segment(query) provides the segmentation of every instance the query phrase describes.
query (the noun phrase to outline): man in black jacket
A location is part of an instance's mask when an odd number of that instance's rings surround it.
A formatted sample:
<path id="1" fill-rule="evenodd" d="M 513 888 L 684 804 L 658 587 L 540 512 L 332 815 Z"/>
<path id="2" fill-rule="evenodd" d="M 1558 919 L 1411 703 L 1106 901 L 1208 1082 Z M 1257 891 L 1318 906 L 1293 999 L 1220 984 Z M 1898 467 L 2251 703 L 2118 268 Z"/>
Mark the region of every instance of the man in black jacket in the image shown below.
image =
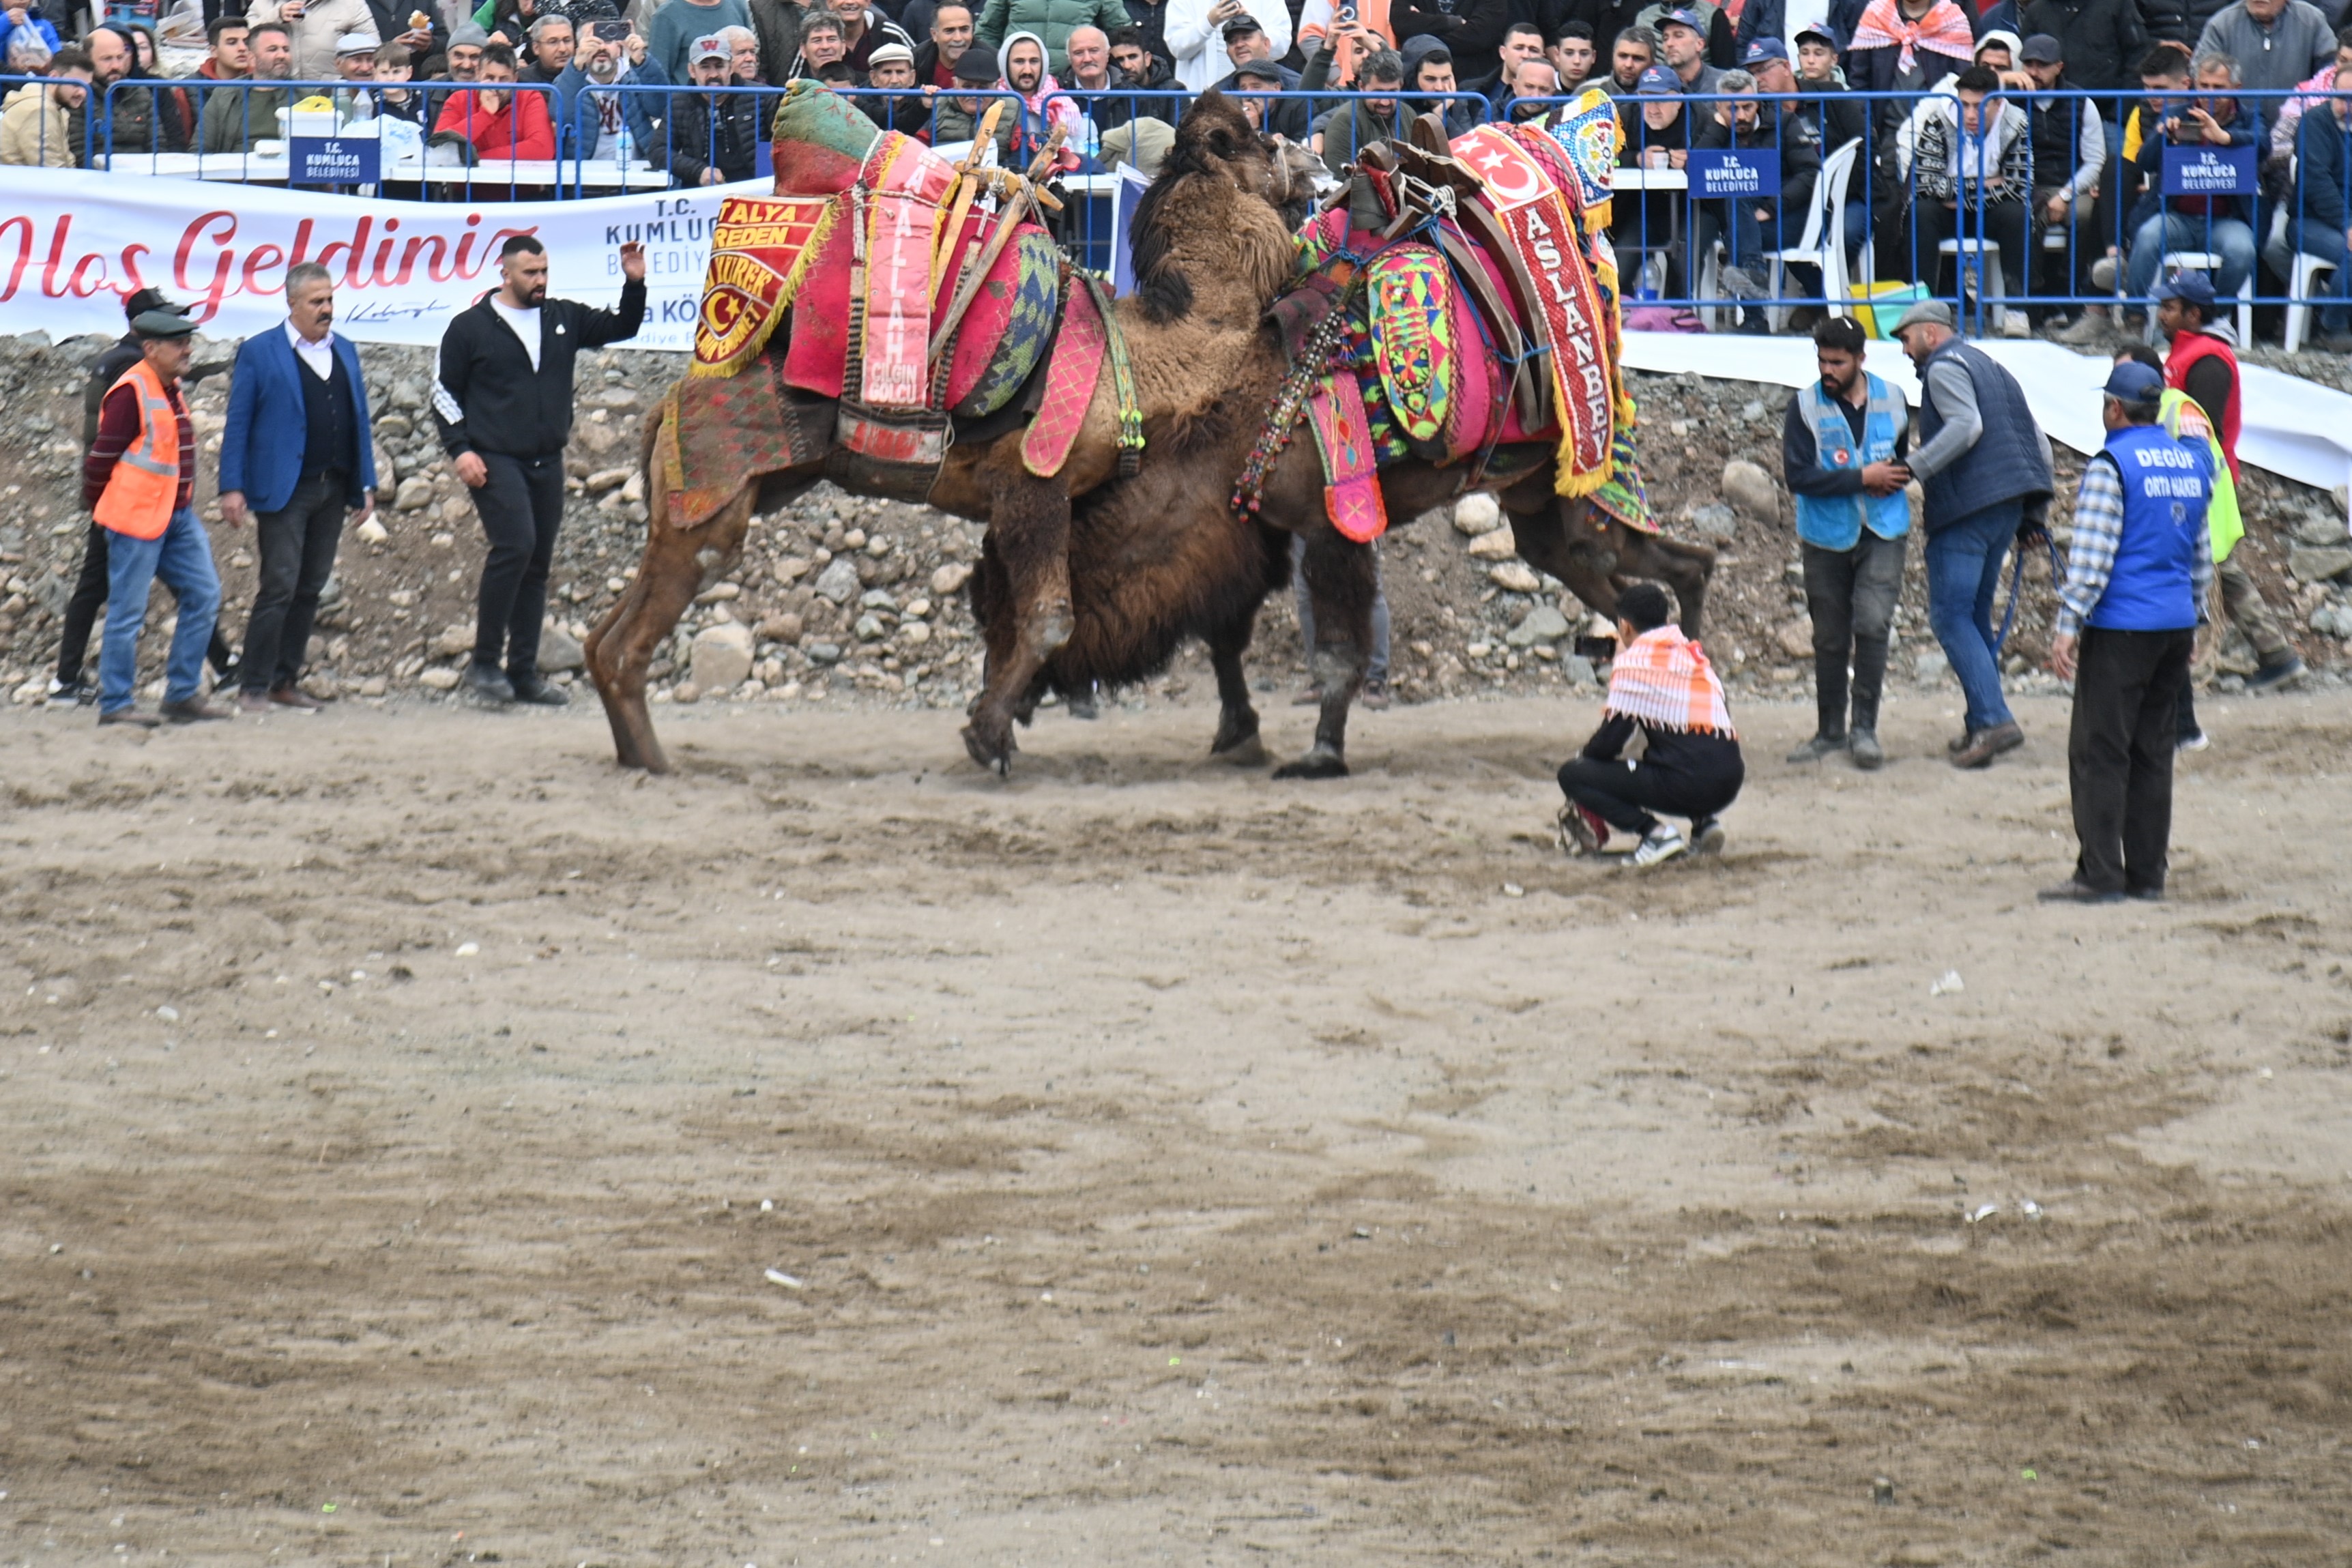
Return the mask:
<path id="1" fill-rule="evenodd" d="M 2130 88 L 2132 68 L 2146 52 L 2149 41 L 2137 0 L 2028 0 L 2020 12 L 2020 31 L 2028 37 L 2046 34 L 2058 39 L 2067 87 L 2094 92 L 2109 92 Z"/>
<path id="2" fill-rule="evenodd" d="M 451 321 L 437 352 L 432 404 L 441 439 L 458 478 L 471 489 L 489 545 L 479 591 L 476 645 L 466 681 L 487 701 L 562 705 L 564 693 L 539 679 L 537 660 L 550 568 L 566 496 L 562 456 L 572 421 L 574 356 L 579 353 L 635 336 L 646 314 L 646 262 L 641 245 L 624 243 L 617 253 L 625 280 L 617 311 L 547 298 L 548 261 L 541 241 L 518 234 L 500 247 L 501 287 Z"/>
<path id="3" fill-rule="evenodd" d="M 758 95 L 746 92 L 697 91 L 671 96 L 670 172 L 681 186 L 711 185 L 751 179 L 755 175 L 760 114 Z M 730 78 L 730 54 L 726 37 L 714 35 L 696 39 L 689 48 L 688 68 L 694 86 L 706 89 L 749 85 Z"/>

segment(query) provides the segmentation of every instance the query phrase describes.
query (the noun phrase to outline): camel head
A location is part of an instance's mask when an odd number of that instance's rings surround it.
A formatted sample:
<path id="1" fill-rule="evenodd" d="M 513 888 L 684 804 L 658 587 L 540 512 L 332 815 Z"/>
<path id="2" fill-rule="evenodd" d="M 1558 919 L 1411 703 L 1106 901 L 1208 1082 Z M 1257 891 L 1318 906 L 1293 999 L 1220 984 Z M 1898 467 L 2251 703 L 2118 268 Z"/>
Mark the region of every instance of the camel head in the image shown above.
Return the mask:
<path id="1" fill-rule="evenodd" d="M 1197 99 L 1182 118 L 1159 174 L 1138 203 L 1131 247 L 1140 301 L 1149 320 L 1165 324 L 1194 313 L 1210 289 L 1239 289 L 1248 300 L 1234 302 L 1235 324 L 1248 324 L 1287 280 L 1296 264 L 1291 228 L 1280 209 L 1311 196 L 1312 178 L 1303 149 L 1257 134 L 1236 101 L 1212 89 Z"/>

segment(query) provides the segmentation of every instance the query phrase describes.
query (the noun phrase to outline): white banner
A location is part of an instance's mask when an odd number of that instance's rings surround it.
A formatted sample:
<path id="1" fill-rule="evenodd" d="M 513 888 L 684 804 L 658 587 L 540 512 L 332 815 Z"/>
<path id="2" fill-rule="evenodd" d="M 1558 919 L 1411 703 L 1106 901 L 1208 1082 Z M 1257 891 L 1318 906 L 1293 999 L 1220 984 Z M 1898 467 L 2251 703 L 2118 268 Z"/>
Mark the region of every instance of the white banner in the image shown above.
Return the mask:
<path id="1" fill-rule="evenodd" d="M 398 202 L 223 182 L 0 166 L 0 331 L 119 335 L 123 331 L 122 295 L 147 285 L 184 302 L 208 335 L 240 338 L 282 322 L 285 268 L 305 259 L 326 265 L 336 281 L 335 327 L 357 342 L 436 344 L 448 321 L 498 283 L 497 251 L 509 235 L 531 234 L 548 248 L 551 294 L 607 307 L 616 304 L 622 281 L 617 247 L 633 240 L 646 247 L 649 315 L 629 348 L 690 350 L 712 222 L 725 195 L 767 191 L 770 182 L 561 202 Z"/>

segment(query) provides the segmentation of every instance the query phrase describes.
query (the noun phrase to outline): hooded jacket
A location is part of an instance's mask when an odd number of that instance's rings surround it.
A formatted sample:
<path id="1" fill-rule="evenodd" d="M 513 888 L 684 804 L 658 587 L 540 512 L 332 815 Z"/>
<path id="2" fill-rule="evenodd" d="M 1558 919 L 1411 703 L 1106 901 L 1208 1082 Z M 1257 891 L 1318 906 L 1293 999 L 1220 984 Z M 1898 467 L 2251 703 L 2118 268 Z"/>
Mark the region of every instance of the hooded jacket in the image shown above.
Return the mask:
<path id="1" fill-rule="evenodd" d="M 1010 167 L 1025 168 L 1045 143 L 1053 126 L 1059 123 L 1065 130 L 1064 144 L 1055 167 L 1065 171 L 1076 169 L 1082 160 L 1078 145 L 1082 118 L 1076 101 L 1065 95 L 1049 65 L 1034 92 L 1019 94 L 1020 112 L 1011 121 Z M 1013 91 L 1008 63 L 1012 47 L 1024 38 L 1045 48 L 1045 40 L 1034 32 L 1020 30 L 1010 34 L 995 50 L 1003 89 Z"/>

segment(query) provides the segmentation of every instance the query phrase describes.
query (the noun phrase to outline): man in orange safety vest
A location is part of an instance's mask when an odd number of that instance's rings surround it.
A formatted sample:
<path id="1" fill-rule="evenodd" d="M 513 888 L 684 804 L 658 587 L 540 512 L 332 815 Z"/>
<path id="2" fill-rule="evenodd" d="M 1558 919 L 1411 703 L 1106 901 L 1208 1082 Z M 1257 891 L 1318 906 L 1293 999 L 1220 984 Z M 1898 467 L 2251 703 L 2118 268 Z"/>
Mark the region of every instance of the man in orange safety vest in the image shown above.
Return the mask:
<path id="1" fill-rule="evenodd" d="M 178 313 L 150 310 L 131 321 L 142 351 L 101 401 L 97 437 L 83 464 L 84 500 L 110 535 L 108 606 L 100 666 L 100 722 L 152 728 L 165 721 L 182 724 L 230 716 L 207 703 L 198 688 L 205 658 L 222 593 L 208 539 L 192 507 L 196 449 L 192 423 L 178 384 L 191 354 L 194 324 Z M 157 715 L 133 707 L 138 640 L 145 620 L 152 584 L 159 577 L 178 597 L 178 621 L 166 665 L 165 698 Z"/>

